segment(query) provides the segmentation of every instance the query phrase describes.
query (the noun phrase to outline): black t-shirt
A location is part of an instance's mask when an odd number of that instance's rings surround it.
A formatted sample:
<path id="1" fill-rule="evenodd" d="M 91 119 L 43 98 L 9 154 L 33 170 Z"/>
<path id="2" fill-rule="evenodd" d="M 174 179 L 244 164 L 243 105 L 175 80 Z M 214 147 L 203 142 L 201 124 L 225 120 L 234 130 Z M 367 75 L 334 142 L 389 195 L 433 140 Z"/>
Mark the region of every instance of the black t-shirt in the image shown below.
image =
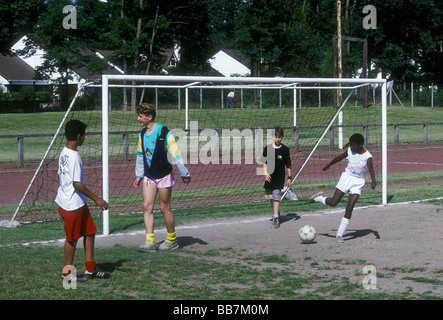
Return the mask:
<path id="1" fill-rule="evenodd" d="M 291 168 L 291 161 L 290 152 L 288 147 L 282 144 L 280 148 L 275 149 L 271 143 L 270 145 L 266 146 L 263 151 L 262 162 L 267 164 L 267 170 L 271 177 L 271 181 L 269 182 L 265 181 L 264 188 L 268 190 L 282 189 L 284 187 L 285 179 L 285 167 Z M 268 149 L 271 150 L 268 158 Z M 275 152 L 273 157 L 272 150 Z M 272 165 L 275 164 L 275 166 Z"/>

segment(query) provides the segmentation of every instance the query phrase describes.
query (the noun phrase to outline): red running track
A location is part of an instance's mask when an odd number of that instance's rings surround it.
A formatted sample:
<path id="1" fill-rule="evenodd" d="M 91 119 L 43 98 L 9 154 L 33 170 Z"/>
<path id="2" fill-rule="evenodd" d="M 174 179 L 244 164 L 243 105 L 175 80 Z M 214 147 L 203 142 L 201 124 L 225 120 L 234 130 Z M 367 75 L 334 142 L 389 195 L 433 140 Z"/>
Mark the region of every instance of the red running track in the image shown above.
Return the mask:
<path id="1" fill-rule="evenodd" d="M 402 145 L 398 147 L 389 146 L 388 157 L 388 174 L 410 173 L 443 170 L 443 143 L 434 143 L 429 145 L 419 144 L 414 144 Z M 255 163 L 248 165 L 236 165 L 242 166 L 241 170 L 231 170 L 235 173 L 233 177 L 225 173 L 229 172 L 228 167 L 222 177 L 219 174 L 221 167 L 216 170 L 199 170 L 200 165 L 187 165 L 192 175 L 192 180 L 191 184 L 187 186 L 179 182 L 175 185 L 174 190 L 182 190 L 186 188 L 209 188 L 223 186 L 228 186 L 242 185 L 242 181 L 248 180 L 248 184 L 255 183 L 260 186 L 263 182 L 263 178 L 255 171 L 261 166 Z M 9 204 L 15 204 L 19 202 L 23 196 L 36 170 L 38 163 L 27 163 L 25 168 L 17 168 L 15 164 L 6 164 L 0 165 L 0 205 Z M 112 168 L 110 174 L 116 177 L 122 176 L 122 183 L 120 193 L 125 194 L 127 191 L 134 192 L 132 185 L 134 174 L 134 161 L 129 161 L 128 165 L 118 168 Z M 85 175 L 87 179 L 90 174 L 100 175 L 102 170 L 94 166 L 90 167 L 85 162 Z M 338 150 L 320 159 L 313 159 L 325 164 L 342 151 Z M 374 163 L 381 162 L 380 153 L 376 152 L 372 152 L 374 157 Z M 324 179 L 326 174 L 321 172 L 310 172 Z M 314 166 L 307 166 L 306 171 L 312 171 Z M 375 173 L 380 174 L 379 163 Z M 52 188 L 55 190 L 59 187 L 53 184 Z M 228 166 L 220 164 L 210 166 Z M 53 170 L 51 174 L 56 174 L 56 170 Z M 251 176 L 255 176 L 256 178 L 251 180 Z M 116 190 L 109 190 L 112 194 Z"/>

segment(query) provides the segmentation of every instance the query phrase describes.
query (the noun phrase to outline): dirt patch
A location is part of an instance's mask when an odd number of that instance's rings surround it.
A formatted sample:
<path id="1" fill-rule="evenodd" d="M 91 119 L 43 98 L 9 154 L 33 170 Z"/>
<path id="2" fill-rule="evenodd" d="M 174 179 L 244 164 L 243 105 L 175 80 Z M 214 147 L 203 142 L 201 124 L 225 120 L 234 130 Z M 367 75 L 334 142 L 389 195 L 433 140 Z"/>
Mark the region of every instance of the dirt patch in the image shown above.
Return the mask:
<path id="1" fill-rule="evenodd" d="M 342 209 L 327 209 L 311 213 L 290 213 L 282 217 L 283 222 L 279 229 L 272 229 L 267 215 L 219 219 L 210 219 L 177 226 L 177 233 L 181 249 L 205 252 L 216 250 L 226 253 L 216 258 L 233 262 L 244 261 L 244 257 L 274 256 L 285 256 L 286 262 L 282 268 L 291 268 L 296 273 L 309 275 L 316 274 L 346 278 L 353 283 L 363 283 L 365 276 L 364 266 L 373 266 L 377 272 L 376 293 L 400 293 L 427 294 L 431 296 L 443 298 L 443 233 L 441 232 L 443 224 L 443 207 L 439 205 L 416 203 L 406 203 L 355 209 L 350 225 L 344 235 L 345 243 L 341 244 L 335 242 L 336 230 L 344 213 Z M 106 247 L 121 245 L 135 248 L 144 241 L 144 231 L 98 237 L 96 247 Z M 302 244 L 298 236 L 299 228 L 307 224 L 314 226 L 317 232 L 315 242 L 311 244 Z M 166 230 L 156 230 L 156 241 L 164 240 Z M 278 263 L 272 263 L 273 268 L 278 268 Z"/>

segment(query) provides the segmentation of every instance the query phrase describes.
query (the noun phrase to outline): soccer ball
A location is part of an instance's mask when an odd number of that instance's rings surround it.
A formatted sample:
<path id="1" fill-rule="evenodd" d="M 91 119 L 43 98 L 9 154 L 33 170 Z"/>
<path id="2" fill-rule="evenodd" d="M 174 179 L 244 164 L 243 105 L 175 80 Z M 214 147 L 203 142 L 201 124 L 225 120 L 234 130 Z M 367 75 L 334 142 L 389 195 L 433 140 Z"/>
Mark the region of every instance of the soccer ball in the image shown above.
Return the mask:
<path id="1" fill-rule="evenodd" d="M 316 236 L 316 233 L 315 228 L 309 225 L 306 225 L 299 229 L 299 236 L 303 243 L 312 243 L 314 240 Z"/>

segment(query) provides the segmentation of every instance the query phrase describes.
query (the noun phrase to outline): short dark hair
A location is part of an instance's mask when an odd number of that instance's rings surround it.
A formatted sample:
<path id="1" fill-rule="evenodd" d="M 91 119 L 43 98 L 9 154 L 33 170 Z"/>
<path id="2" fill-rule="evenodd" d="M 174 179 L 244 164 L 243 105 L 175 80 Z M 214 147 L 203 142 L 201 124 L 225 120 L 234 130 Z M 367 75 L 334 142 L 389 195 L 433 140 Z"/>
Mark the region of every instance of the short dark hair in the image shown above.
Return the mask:
<path id="1" fill-rule="evenodd" d="M 156 117 L 156 108 L 154 105 L 147 103 L 142 103 L 136 107 L 135 112 L 138 114 L 144 114 L 145 116 L 152 115 L 152 121 L 154 121 Z"/>
<path id="2" fill-rule="evenodd" d="M 275 133 L 274 135 L 278 135 L 282 137 L 284 137 L 284 132 L 282 127 L 278 126 L 277 125 L 274 129 Z"/>
<path id="3" fill-rule="evenodd" d="M 84 135 L 86 130 L 87 126 L 86 124 L 79 120 L 71 120 L 66 123 L 65 128 L 65 137 L 66 137 L 68 141 L 73 141 L 77 140 L 78 135 Z"/>
<path id="4" fill-rule="evenodd" d="M 364 143 L 364 139 L 363 135 L 359 134 L 360 133 L 356 133 L 354 134 L 349 138 L 349 142 L 351 143 L 355 143 L 359 145 L 363 145 Z"/>

